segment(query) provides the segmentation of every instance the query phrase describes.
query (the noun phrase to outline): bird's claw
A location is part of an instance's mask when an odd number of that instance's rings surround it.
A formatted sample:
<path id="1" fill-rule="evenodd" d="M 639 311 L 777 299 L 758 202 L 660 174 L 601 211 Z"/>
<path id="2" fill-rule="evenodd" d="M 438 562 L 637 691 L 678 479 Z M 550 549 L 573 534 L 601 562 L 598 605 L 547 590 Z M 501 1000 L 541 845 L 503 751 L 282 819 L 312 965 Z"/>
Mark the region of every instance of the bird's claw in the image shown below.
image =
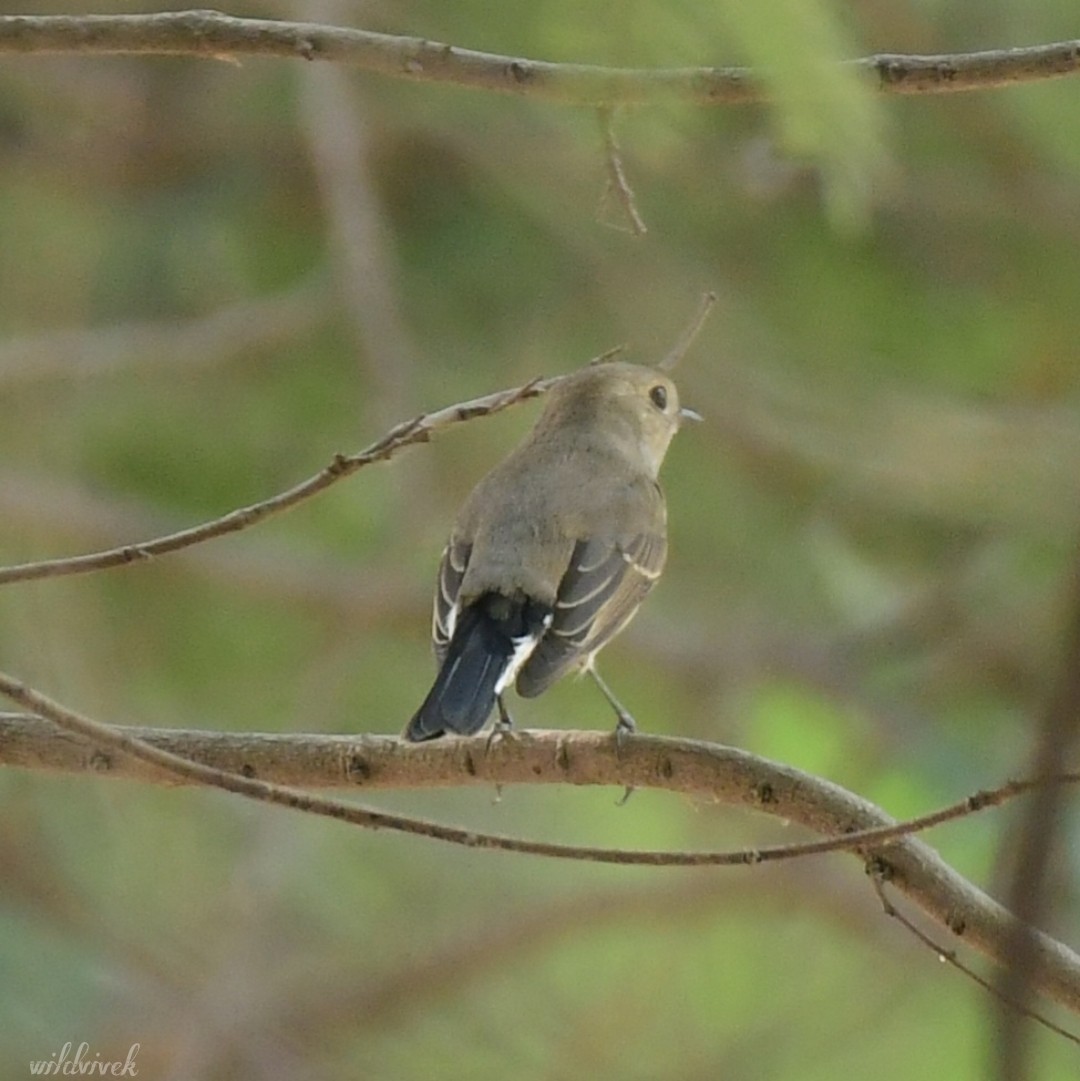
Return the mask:
<path id="1" fill-rule="evenodd" d="M 496 699 L 499 716 L 488 736 L 486 744 L 486 753 L 490 753 L 492 747 L 496 740 L 513 737 L 513 723 L 501 696 Z"/>
<path id="2" fill-rule="evenodd" d="M 637 729 L 636 723 L 631 715 L 624 710 L 620 710 L 617 714 L 617 724 L 615 730 L 616 751 L 621 752 L 628 736 L 636 733 Z"/>

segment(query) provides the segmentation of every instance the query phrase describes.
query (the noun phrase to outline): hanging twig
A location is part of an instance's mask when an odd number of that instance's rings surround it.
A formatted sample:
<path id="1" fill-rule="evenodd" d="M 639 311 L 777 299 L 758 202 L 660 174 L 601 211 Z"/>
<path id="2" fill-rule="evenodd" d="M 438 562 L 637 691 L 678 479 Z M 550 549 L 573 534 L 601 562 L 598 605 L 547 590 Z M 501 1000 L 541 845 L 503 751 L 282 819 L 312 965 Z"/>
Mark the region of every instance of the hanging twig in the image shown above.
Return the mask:
<path id="1" fill-rule="evenodd" d="M 598 111 L 605 145 L 605 156 L 608 178 L 601 200 L 600 215 L 612 194 L 630 224 L 629 231 L 638 236 L 646 234 L 647 228 L 638 210 L 635 196 L 624 171 L 621 152 L 614 131 L 614 110 L 609 107 L 603 107 Z M 623 228 L 614 224 L 614 228 Z"/>
<path id="2" fill-rule="evenodd" d="M 998 986 L 983 977 L 959 959 L 955 950 L 942 947 L 919 928 L 902 912 L 893 905 L 886 895 L 884 887 L 885 876 L 872 862 L 868 867 L 868 874 L 886 915 L 895 920 L 920 942 L 934 953 L 941 962 L 951 965 L 997 999 L 1004 1008 L 1036 1022 L 1058 1035 L 1075 1044 L 1080 1045 L 1080 1037 L 1065 1029 L 1018 1000 L 1005 998 Z"/>

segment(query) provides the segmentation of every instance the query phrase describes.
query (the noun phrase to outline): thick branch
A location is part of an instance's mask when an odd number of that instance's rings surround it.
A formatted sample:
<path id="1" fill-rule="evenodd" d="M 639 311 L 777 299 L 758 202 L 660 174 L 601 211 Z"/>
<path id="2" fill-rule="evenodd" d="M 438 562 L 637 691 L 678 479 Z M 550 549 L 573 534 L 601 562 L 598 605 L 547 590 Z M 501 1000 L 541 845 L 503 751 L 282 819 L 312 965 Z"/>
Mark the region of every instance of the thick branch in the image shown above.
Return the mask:
<path id="1" fill-rule="evenodd" d="M 471 785 L 561 783 L 659 788 L 753 809 L 794 821 L 829 838 L 893 824 L 893 820 L 877 807 L 831 783 L 735 749 L 685 740 L 644 736 L 629 738 L 618 753 L 609 733 L 525 732 L 487 747 L 486 736 L 409 745 L 389 737 L 234 734 L 136 729 L 113 729 L 197 762 L 237 774 L 236 781 L 255 787 L 266 781 L 293 785 L 359 787 L 369 790 Z M 1013 920 L 1007 911 L 951 869 L 924 843 L 905 837 L 874 849 L 875 867 L 887 867 L 891 883 L 930 916 L 988 956 L 1000 962 Z M 0 764 L 68 771 L 89 771 L 161 783 L 177 783 L 177 777 L 163 769 L 105 749 L 37 718 L 0 714 Z M 1036 934 L 1040 959 L 1036 978 L 1038 990 L 1080 1015 L 1080 957 L 1048 936 Z M 392 817 L 356 808 L 359 817 L 375 815 L 370 824 L 393 826 Z M 467 844 L 468 833 L 441 826 L 443 837 Z M 527 841 L 517 847 L 540 852 L 545 846 Z M 477 845 L 491 840 L 476 834 Z"/>
<path id="2" fill-rule="evenodd" d="M 591 65 L 563 64 L 485 53 L 422 39 L 311 24 L 237 18 L 208 10 L 124 16 L 0 16 L 0 53 L 155 54 L 233 58 L 255 56 L 329 60 L 348 64 L 386 76 L 531 96 L 573 104 L 641 104 L 661 98 L 674 98 L 701 105 L 740 104 L 765 100 L 766 92 L 753 70 L 741 67 L 709 67 L 666 69 L 609 68 Z M 929 56 L 880 54 L 846 62 L 875 80 L 880 91 L 897 94 L 953 93 L 1072 75 L 1080 69 L 1080 41 L 1070 41 L 1031 47 Z"/>

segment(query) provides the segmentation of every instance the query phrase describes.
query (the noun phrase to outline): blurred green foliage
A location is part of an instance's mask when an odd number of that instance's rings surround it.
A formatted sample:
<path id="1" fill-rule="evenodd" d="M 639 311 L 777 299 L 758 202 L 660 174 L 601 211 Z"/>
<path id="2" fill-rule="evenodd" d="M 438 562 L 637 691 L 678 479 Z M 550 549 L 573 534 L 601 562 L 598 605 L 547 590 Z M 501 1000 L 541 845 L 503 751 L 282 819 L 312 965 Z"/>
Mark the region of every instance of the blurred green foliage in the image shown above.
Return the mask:
<path id="1" fill-rule="evenodd" d="M 1075 5 L 1048 0 L 844 5 L 830 1 L 415 3 L 273 8 L 277 17 L 320 18 L 546 60 L 668 66 L 749 63 L 771 70 L 772 105 L 707 111 L 666 103 L 617 115 L 625 166 L 650 233 L 635 239 L 608 198 L 599 122 L 589 111 L 381 78 L 280 62 L 0 57 L 0 560 L 14 563 L 143 539 L 269 496 L 376 438 L 392 420 L 577 365 L 621 341 L 642 361 L 665 353 L 705 287 L 720 293 L 719 309 L 680 375 L 684 396 L 709 422 L 680 437 L 666 465 L 673 551 L 663 584 L 606 659 L 606 673 L 646 729 L 734 743 L 825 775 L 902 816 L 1025 772 L 1034 721 L 1053 675 L 1077 523 L 1080 81 L 952 97 L 877 98 L 833 61 L 877 51 L 941 52 L 1075 37 Z M 70 1039 L 121 1059 L 139 1041 L 142 1077 L 796 1078 L 985 1077 L 992 1017 L 987 996 L 888 922 L 851 858 L 696 874 L 556 864 L 354 832 L 220 796 L 9 771 L 0 781 L 0 1075 L 16 1077 Z M 398 731 L 431 679 L 427 598 L 443 535 L 461 497 L 530 424 L 534 406 L 465 426 L 362 474 L 278 520 L 146 566 L 6 588 L 0 613 L 0 667 L 103 720 L 243 730 Z M 616 810 L 614 792 L 508 791 L 385 795 L 381 804 L 506 832 L 609 845 L 719 848 L 794 838 L 776 823 L 644 792 Z M 1008 866 L 1009 812 L 992 812 L 929 838 L 958 869 L 993 890 Z M 181 332 L 254 297 L 297 297 L 313 298 L 273 336 L 253 318 L 232 338 L 208 331 L 173 350 L 139 349 L 139 327 Z M 587 685 L 569 683 L 514 710 L 522 726 L 606 727 L 607 708 Z M 1059 935 L 1078 940 L 1075 836 L 1058 861 Z M 315 111 L 343 143 L 360 138 L 354 172 L 336 172 L 314 148 Z M 360 223 L 366 271 L 350 276 L 342 256 L 350 223 L 327 195 L 336 185 Z M 1038 1077 L 1075 1077 L 1075 1050 L 1039 1033 Z"/>

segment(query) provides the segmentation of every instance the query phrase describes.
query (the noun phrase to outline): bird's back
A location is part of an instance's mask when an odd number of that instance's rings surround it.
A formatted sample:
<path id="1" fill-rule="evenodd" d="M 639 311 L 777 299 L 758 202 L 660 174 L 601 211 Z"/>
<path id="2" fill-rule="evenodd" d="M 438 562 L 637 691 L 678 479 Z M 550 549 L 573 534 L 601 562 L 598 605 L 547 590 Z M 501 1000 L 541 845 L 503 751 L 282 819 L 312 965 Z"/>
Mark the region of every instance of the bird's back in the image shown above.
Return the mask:
<path id="1" fill-rule="evenodd" d="M 662 492 L 652 478 L 617 468 L 610 452 L 590 441 L 554 444 L 539 440 L 519 448 L 480 482 L 461 510 L 453 535 L 471 538 L 472 554 L 460 591 L 464 602 L 491 590 L 517 589 L 538 600 L 553 603 L 576 543 L 593 537 L 613 544 L 630 543 L 644 521 L 663 532 L 666 517 Z M 507 491 L 513 492 L 513 499 L 504 498 Z"/>

